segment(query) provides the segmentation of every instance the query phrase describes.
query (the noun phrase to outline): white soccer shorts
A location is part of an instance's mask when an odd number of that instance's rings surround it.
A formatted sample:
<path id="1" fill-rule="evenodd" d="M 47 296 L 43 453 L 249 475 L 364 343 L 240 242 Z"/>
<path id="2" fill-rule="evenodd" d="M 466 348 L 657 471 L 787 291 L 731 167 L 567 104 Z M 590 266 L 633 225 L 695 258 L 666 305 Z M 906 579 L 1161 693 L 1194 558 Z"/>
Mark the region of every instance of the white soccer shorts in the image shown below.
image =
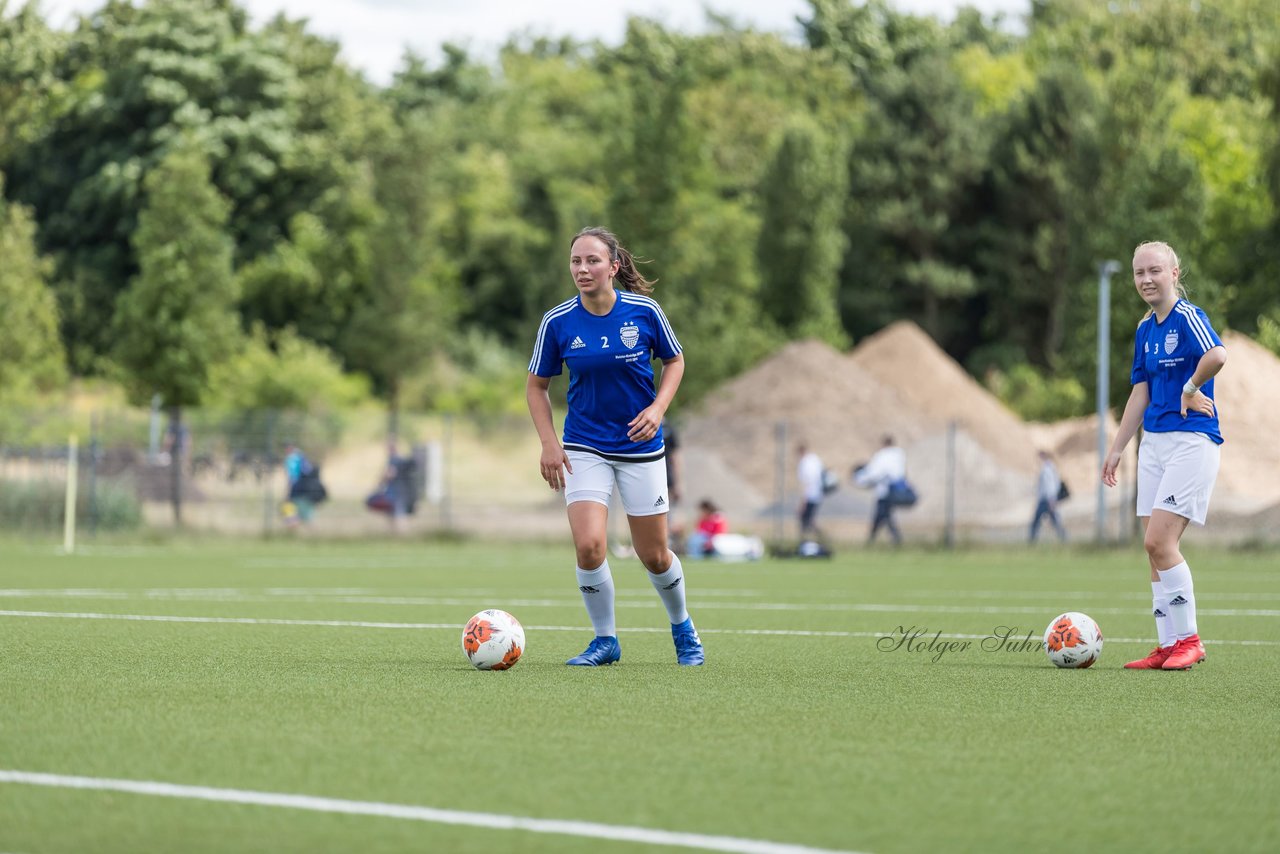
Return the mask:
<path id="1" fill-rule="evenodd" d="M 645 516 L 666 513 L 669 509 L 669 500 L 665 460 L 661 459 L 638 462 L 626 462 L 609 460 L 588 452 L 566 450 L 567 455 L 573 467 L 572 473 L 566 471 L 565 499 L 567 505 L 579 501 L 592 501 L 609 506 L 616 482 L 625 512 L 630 516 Z"/>
<path id="2" fill-rule="evenodd" d="M 1139 447 L 1136 509 L 1138 517 L 1149 517 L 1154 509 L 1160 509 L 1180 515 L 1198 525 L 1204 526 L 1210 498 L 1219 468 L 1221 447 L 1203 433 L 1174 431 L 1157 433 L 1145 433 Z"/>

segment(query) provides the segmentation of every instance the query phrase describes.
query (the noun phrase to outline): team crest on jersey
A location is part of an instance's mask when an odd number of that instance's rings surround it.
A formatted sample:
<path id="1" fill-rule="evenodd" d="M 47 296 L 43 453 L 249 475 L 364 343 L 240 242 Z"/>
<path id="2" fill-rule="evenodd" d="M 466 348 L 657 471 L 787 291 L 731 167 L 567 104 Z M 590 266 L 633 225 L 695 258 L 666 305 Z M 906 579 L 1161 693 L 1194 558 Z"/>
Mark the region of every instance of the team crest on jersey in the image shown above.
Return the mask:
<path id="1" fill-rule="evenodd" d="M 1170 330 L 1166 335 L 1164 341 L 1165 354 L 1170 354 L 1178 347 L 1179 337 L 1177 330 Z"/>
<path id="2" fill-rule="evenodd" d="M 627 348 L 634 348 L 638 341 L 639 337 L 639 330 L 636 325 L 628 323 L 621 327 L 619 332 L 621 340 Z"/>

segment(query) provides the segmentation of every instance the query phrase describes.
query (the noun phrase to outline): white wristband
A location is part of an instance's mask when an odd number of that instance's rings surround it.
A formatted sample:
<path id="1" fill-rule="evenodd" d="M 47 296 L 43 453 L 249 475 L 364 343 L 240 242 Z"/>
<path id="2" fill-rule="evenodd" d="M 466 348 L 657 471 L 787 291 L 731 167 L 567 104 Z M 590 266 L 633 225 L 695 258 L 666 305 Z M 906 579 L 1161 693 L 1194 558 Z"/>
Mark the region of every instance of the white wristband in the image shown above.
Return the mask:
<path id="1" fill-rule="evenodd" d="M 1199 387 L 1193 384 L 1192 380 L 1188 380 L 1184 385 L 1182 391 L 1183 395 L 1193 395 L 1199 391 Z"/>

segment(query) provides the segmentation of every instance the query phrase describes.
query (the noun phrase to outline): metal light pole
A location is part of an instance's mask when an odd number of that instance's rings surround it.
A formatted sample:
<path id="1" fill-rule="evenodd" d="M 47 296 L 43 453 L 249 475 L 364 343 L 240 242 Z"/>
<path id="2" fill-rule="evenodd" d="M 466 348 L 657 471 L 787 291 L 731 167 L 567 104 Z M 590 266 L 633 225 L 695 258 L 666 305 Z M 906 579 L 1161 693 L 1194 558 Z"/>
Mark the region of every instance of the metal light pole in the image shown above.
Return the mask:
<path id="1" fill-rule="evenodd" d="M 1098 325 L 1097 354 L 1097 379 L 1096 406 L 1098 421 L 1097 433 L 1098 451 L 1098 469 L 1099 473 L 1107 457 L 1107 434 L 1106 415 L 1108 410 L 1109 384 L 1110 277 L 1121 270 L 1120 262 L 1113 260 L 1099 263 Z M 1101 546 L 1105 538 L 1105 487 L 1099 478 L 1096 489 L 1095 541 Z"/>

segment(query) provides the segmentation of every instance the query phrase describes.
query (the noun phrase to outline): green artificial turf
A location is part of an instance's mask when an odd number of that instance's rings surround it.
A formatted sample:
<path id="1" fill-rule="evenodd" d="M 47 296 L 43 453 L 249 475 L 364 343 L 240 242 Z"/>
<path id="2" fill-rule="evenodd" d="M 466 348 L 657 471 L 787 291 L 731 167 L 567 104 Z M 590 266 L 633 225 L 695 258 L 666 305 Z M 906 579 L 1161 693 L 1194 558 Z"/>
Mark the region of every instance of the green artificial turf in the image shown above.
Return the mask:
<path id="1" fill-rule="evenodd" d="M 563 666 L 591 637 L 574 579 L 570 548 L 459 543 L 179 542 L 134 547 L 93 545 L 73 557 L 28 543 L 0 543 L 0 607 L 3 611 L 395 624 L 399 627 L 0 616 L 0 770 L 148 781 L 617 825 L 867 852 L 1081 850 L 1108 851 L 1271 850 L 1280 828 L 1276 657 L 1280 649 L 1280 583 L 1273 555 L 1203 549 L 1189 553 L 1209 660 L 1188 673 L 1131 672 L 1120 665 L 1149 651 L 1153 627 L 1142 551 L 848 552 L 828 561 L 771 560 L 746 564 L 686 563 L 690 609 L 707 649 L 704 668 L 677 667 L 662 607 L 636 561 L 612 559 L 623 661 L 601 670 Z M 30 853 L 59 851 L 675 851 L 633 842 L 0 782 L 0 850 Z M 528 652 L 508 673 L 475 672 L 459 650 L 461 627 L 486 606 L 511 610 L 526 626 Z M 1100 662 L 1088 671 L 1058 671 L 1033 645 L 1053 616 L 1069 609 L 1093 615 L 1108 638 Z"/>

